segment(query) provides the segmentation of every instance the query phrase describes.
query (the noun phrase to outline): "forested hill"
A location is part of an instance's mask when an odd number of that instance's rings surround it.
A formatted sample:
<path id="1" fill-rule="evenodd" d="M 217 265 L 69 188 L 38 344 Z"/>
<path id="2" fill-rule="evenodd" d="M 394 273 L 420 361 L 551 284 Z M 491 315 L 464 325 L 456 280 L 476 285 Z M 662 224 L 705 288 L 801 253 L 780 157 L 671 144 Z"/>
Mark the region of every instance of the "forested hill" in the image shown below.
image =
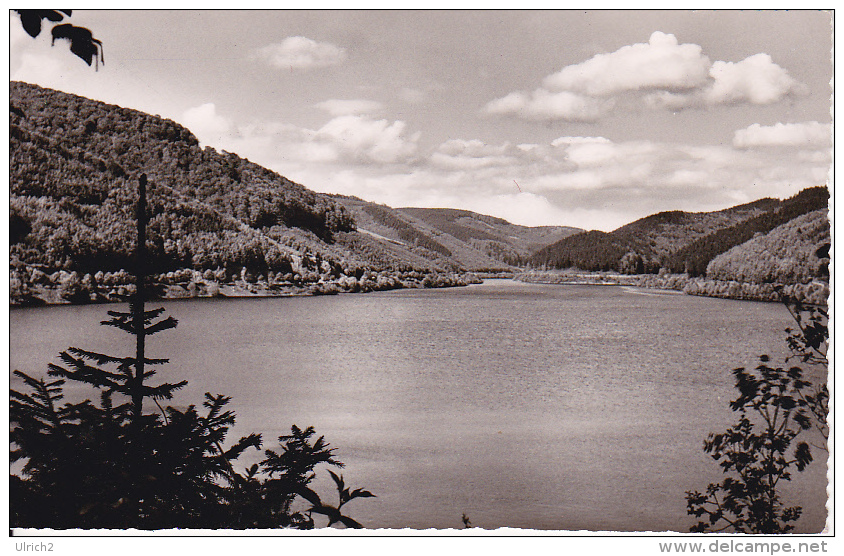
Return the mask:
<path id="1" fill-rule="evenodd" d="M 12 214 L 20 229 L 32 229 L 26 236 L 16 235 L 14 249 L 27 262 L 81 271 L 123 268 L 132 240 L 132 212 L 138 173 L 145 172 L 150 180 L 151 224 L 157 265 L 171 267 L 213 264 L 217 246 L 221 251 L 218 256 L 235 264 L 249 264 L 249 246 L 237 244 L 255 239 L 242 225 L 256 231 L 281 232 L 273 228 L 298 228 L 330 242 L 336 233 L 355 229 L 352 217 L 329 199 L 235 155 L 201 148 L 195 136 L 175 122 L 146 114 L 23 83 L 11 83 L 10 104 L 15 107 L 10 116 L 10 179 Z M 229 246 L 211 245 L 213 236 L 231 234 Z"/>
<path id="2" fill-rule="evenodd" d="M 513 224 L 505 220 L 464 210 L 439 208 L 400 208 L 399 212 L 417 219 L 450 238 L 454 238 L 479 250 L 498 260 L 503 260 L 515 265 L 522 265 L 532 253 L 546 246 L 583 230 L 578 228 L 563 226 L 545 226 L 529 227 Z"/>
<path id="3" fill-rule="evenodd" d="M 691 213 L 679 211 L 663 212 L 649 216 L 610 232 L 591 231 L 573 235 L 537 251 L 529 261 L 531 265 L 555 268 L 574 268 L 593 271 L 618 271 L 628 273 L 656 272 L 662 268 L 675 273 L 687 272 L 694 276 L 704 274 L 708 263 L 716 256 L 752 238 L 755 233 L 764 233 L 803 214 L 826 207 L 829 195 L 825 185 L 807 189 L 784 201 L 766 198 L 720 211 L 705 213 Z"/>
<path id="4" fill-rule="evenodd" d="M 237 279 L 300 285 L 333 282 L 347 285 L 377 281 L 377 273 L 391 271 L 379 287 L 394 287 L 407 280 L 437 284 L 437 274 L 462 270 L 455 260 L 441 264 L 426 248 L 401 249 L 356 231 L 355 219 L 342 205 L 236 155 L 202 147 L 188 129 L 163 118 L 24 83 L 12 82 L 10 88 L 10 261 L 13 287 L 25 298 L 33 286 L 87 280 L 85 294 L 94 297 L 104 276 L 110 288 L 125 279 L 119 270 L 130 268 L 130 255 L 134 249 L 134 211 L 138 176 L 143 172 L 149 177 L 149 207 L 148 242 L 151 270 L 165 280 L 201 275 L 222 284 Z"/>
<path id="5" fill-rule="evenodd" d="M 830 194 L 826 187 L 814 187 L 803 190 L 796 195 L 781 202 L 767 211 L 729 227 L 720 229 L 698 239 L 665 257 L 664 266 L 671 272 L 686 272 L 693 276 L 704 275 L 710 262 L 719 255 L 750 240 L 758 234 L 765 234 L 778 227 L 813 211 L 822 211 L 825 219 Z"/>
<path id="6" fill-rule="evenodd" d="M 751 239 L 717 256 L 708 264 L 706 276 L 713 280 L 763 284 L 768 283 L 787 284 L 808 283 L 815 279 L 829 280 L 830 225 L 827 210 L 821 209 L 804 214 L 772 229 L 769 233 L 756 232 Z"/>
<path id="7" fill-rule="evenodd" d="M 577 228 L 552 226 L 530 227 L 515 225 L 505 220 L 464 210 L 437 208 L 402 208 L 396 209 L 347 196 L 333 195 L 333 199 L 347 209 L 354 217 L 360 230 L 375 237 L 385 238 L 395 245 L 407 247 L 421 247 L 438 255 L 441 262 L 453 261 L 472 271 L 507 271 L 512 266 L 521 266 L 535 250 L 581 230 Z"/>

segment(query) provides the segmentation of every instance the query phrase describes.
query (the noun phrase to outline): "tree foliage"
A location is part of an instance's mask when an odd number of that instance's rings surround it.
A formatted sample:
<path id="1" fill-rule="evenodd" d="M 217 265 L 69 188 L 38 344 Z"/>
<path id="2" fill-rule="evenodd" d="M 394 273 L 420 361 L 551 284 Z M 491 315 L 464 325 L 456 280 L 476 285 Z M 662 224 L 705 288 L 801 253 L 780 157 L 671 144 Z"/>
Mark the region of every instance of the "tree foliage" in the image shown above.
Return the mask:
<path id="1" fill-rule="evenodd" d="M 760 284 L 767 283 L 792 284 L 810 282 L 815 279 L 829 280 L 828 268 L 829 260 L 828 247 L 830 243 L 830 226 L 827 209 L 823 208 L 800 216 L 771 230 L 767 234 L 758 233 L 751 239 L 715 257 L 707 266 L 706 273 L 707 278 L 719 280 L 735 280 L 743 282 Z M 818 250 L 827 245 L 826 256 Z"/>
<path id="2" fill-rule="evenodd" d="M 377 205 L 365 205 L 364 210 L 380 224 L 395 229 L 402 240 L 416 246 L 422 247 L 448 257 L 452 256 L 452 252 L 447 248 L 430 237 L 416 229 L 385 208 Z"/>
<path id="3" fill-rule="evenodd" d="M 437 208 L 416 208 L 399 208 L 400 213 L 410 216 L 430 227 L 435 235 L 446 234 L 462 243 L 467 244 L 494 260 L 510 266 L 523 266 L 531 254 L 538 249 L 562 238 L 583 231 L 577 228 L 560 226 L 540 226 L 528 227 L 513 224 L 503 219 L 459 209 Z M 479 270 L 480 266 L 476 264 L 474 268 Z"/>
<path id="4" fill-rule="evenodd" d="M 707 268 L 710 262 L 719 255 L 754 238 L 755 234 L 766 234 L 777 227 L 810 212 L 827 208 L 829 193 L 827 187 L 819 186 L 806 189 L 769 210 L 728 227 L 717 230 L 679 249 L 665 259 L 665 266 L 672 272 L 686 272 L 693 276 L 702 276 L 708 272 Z"/>
<path id="5" fill-rule="evenodd" d="M 131 269 L 135 241 L 129 209 L 134 201 L 133 176 L 144 171 L 150 179 L 150 201 L 146 243 L 148 271 L 163 289 L 178 285 L 173 273 L 195 276 L 211 272 L 210 285 L 192 278 L 184 280 L 185 295 L 191 295 L 190 284 L 203 294 L 223 283 L 261 281 L 270 290 L 283 284 L 313 291 L 345 289 L 339 285 L 374 270 L 398 286 L 420 283 L 402 277 L 409 270 L 431 275 L 431 284 L 439 282 L 435 275 L 460 268 L 435 250 L 442 248 L 430 237 L 419 237 L 418 253 L 369 244 L 361 238 L 351 213 L 329 196 L 318 194 L 236 155 L 202 147 L 190 131 L 170 120 L 23 83 L 10 83 L 10 97 L 21 110 L 10 115 L 10 279 L 13 303 L 28 304 L 58 298 L 74 302 L 113 300 L 129 285 L 124 279 L 124 269 Z"/>
<path id="6" fill-rule="evenodd" d="M 792 470 L 803 471 L 813 458 L 809 443 L 798 438 L 810 429 L 816 428 L 826 440 L 829 431 L 827 422 L 829 393 L 825 384 L 815 385 L 804 377 L 804 370 L 797 366 L 774 366 L 767 355 L 762 355 L 758 366 L 753 370 L 738 368 L 733 371 L 738 397 L 730 403 L 731 409 L 738 413 L 738 422 L 723 433 L 710 434 L 704 444 L 704 451 L 718 462 L 726 476 L 721 482 L 709 484 L 705 492 L 687 491 L 686 496 L 688 514 L 701 518 L 690 530 L 700 532 L 731 530 L 740 533 L 774 534 L 791 532 L 802 513 L 801 506 L 785 506 L 779 488 L 782 482 L 792 480 Z M 827 312 L 821 307 L 809 307 L 790 299 L 784 299 L 800 330 L 788 329 L 788 343 L 793 356 L 806 363 L 828 366 L 825 348 L 828 338 Z M 826 451 L 826 445 L 815 446 Z"/>
<path id="7" fill-rule="evenodd" d="M 314 514 L 328 515 L 332 523 L 358 528 L 362 525 L 340 512 L 340 507 L 354 498 L 374 496 L 368 491 L 338 485 L 339 505 L 326 504 L 310 486 L 317 464 L 343 466 L 322 436 L 314 440 L 314 428 L 291 427 L 291 435 L 279 437 L 280 448 L 265 451 L 268 458 L 240 473 L 233 467 L 245 450 L 262 447 L 261 434 L 249 434 L 226 448 L 226 436 L 236 416 L 225 408 L 230 398 L 207 393 L 201 410 L 192 405 L 183 411 L 169 406 L 160 413 L 132 414 L 129 403 L 113 403 L 116 396 L 103 388 L 100 402 L 62 403 L 64 379 L 47 381 L 16 371 L 30 392 L 11 391 L 11 460 L 24 460 L 22 476 L 10 475 L 11 527 L 67 529 L 74 528 L 164 529 L 179 528 L 239 529 L 292 527 L 306 529 L 315 527 Z"/>
<path id="8" fill-rule="evenodd" d="M 621 259 L 630 252 L 643 258 L 644 265 L 643 272 L 656 273 L 666 256 L 701 237 L 767 210 L 779 202 L 772 199 L 762 199 L 751 203 L 716 212 L 704 213 L 691 213 L 680 211 L 662 212 L 645 217 L 608 233 L 597 231 L 584 232 L 567 237 L 538 251 L 531 257 L 530 265 L 556 268 L 576 268 L 589 271 L 609 271 L 620 270 Z"/>
<path id="9" fill-rule="evenodd" d="M 29 233 L 17 236 L 10 255 L 28 265 L 39 265 L 51 272 L 61 270 L 92 273 L 125 269 L 134 240 L 125 207 L 131 206 L 133 191 L 131 176 L 146 171 L 152 184 L 149 229 L 150 268 L 153 273 L 191 267 L 200 270 L 220 266 L 232 269 L 250 265 L 259 273 L 280 269 L 290 261 L 293 250 L 271 238 L 273 228 L 294 234 L 297 241 L 309 244 L 311 251 L 326 250 L 338 260 L 346 253 L 331 253 L 329 244 L 336 232 L 354 230 L 354 221 L 343 207 L 268 170 L 232 154 L 201 148 L 196 138 L 184 127 L 162 118 L 23 83 L 11 83 L 11 98 L 25 116 L 10 115 L 10 206 L 21 229 L 30 229 Z"/>
<path id="10" fill-rule="evenodd" d="M 23 29 L 33 38 L 41 34 L 44 20 L 56 24 L 51 28 L 52 41 L 54 45 L 56 40 L 66 40 L 70 42 L 70 49 L 72 53 L 84 61 L 90 66 L 93 62 L 98 70 L 100 63 L 104 64 L 104 58 L 102 44 L 99 40 L 94 38 L 92 33 L 89 29 L 66 23 L 57 24 L 72 16 L 72 10 L 23 9 L 21 10 L 12 10 L 19 15 Z"/>

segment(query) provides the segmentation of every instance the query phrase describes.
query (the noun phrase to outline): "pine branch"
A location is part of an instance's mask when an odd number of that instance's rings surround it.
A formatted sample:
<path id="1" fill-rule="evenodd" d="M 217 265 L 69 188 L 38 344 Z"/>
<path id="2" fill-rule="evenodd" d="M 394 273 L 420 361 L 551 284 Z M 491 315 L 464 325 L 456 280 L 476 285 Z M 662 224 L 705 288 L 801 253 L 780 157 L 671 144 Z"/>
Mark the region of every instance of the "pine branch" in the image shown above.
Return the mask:
<path id="1" fill-rule="evenodd" d="M 165 319 L 145 328 L 144 333 L 147 335 L 152 335 L 161 331 L 176 328 L 178 321 L 171 316 Z"/>

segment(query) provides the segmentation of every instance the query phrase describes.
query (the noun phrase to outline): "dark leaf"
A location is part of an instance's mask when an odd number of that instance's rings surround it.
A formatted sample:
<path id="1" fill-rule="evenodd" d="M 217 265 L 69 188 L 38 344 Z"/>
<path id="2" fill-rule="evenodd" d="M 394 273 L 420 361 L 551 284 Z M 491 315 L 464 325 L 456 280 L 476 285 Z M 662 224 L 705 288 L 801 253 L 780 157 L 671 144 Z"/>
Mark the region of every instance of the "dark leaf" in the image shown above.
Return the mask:
<path id="1" fill-rule="evenodd" d="M 90 30 L 83 27 L 78 27 L 71 24 L 61 24 L 52 28 L 52 40 L 53 45 L 57 39 L 65 39 L 71 42 L 70 51 L 84 61 L 90 66 L 95 60 L 99 63 L 104 63 L 104 58 L 102 52 L 102 42 L 94 38 Z"/>

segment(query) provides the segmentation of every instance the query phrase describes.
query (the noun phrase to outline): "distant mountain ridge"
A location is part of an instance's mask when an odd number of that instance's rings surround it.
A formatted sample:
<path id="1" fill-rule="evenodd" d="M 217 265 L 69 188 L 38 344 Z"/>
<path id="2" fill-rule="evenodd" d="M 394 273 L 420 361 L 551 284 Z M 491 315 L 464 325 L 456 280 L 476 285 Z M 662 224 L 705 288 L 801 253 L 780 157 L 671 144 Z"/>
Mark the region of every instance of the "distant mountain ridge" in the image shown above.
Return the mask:
<path id="1" fill-rule="evenodd" d="M 459 209 L 437 208 L 401 208 L 395 209 L 348 196 L 332 195 L 333 200 L 340 204 L 353 215 L 359 230 L 383 238 L 409 249 L 424 250 L 437 261 L 446 265 L 458 265 L 472 271 L 501 272 L 523 265 L 525 260 L 537 249 L 561 238 L 582 231 L 578 228 L 559 226 L 526 227 L 512 224 L 503 219 Z"/>
<path id="2" fill-rule="evenodd" d="M 549 244 L 583 231 L 579 228 L 563 226 L 545 226 L 529 227 L 512 224 L 504 219 L 480 214 L 465 210 L 442 208 L 401 208 L 400 211 L 424 222 L 430 226 L 475 248 L 484 252 L 491 257 L 515 265 L 522 265 L 533 252 Z"/>
<path id="3" fill-rule="evenodd" d="M 768 198 L 714 212 L 696 213 L 673 211 L 654 214 L 621 227 L 611 232 L 590 231 L 572 235 L 537 251 L 527 262 L 534 267 L 561 268 L 574 268 L 591 271 L 618 271 L 630 273 L 656 272 L 662 268 L 675 273 L 688 273 L 694 276 L 705 274 L 708 263 L 716 256 L 752 238 L 755 233 L 768 231 L 803 214 L 827 207 L 829 194 L 825 185 L 806 189 L 791 198 L 782 201 Z"/>

